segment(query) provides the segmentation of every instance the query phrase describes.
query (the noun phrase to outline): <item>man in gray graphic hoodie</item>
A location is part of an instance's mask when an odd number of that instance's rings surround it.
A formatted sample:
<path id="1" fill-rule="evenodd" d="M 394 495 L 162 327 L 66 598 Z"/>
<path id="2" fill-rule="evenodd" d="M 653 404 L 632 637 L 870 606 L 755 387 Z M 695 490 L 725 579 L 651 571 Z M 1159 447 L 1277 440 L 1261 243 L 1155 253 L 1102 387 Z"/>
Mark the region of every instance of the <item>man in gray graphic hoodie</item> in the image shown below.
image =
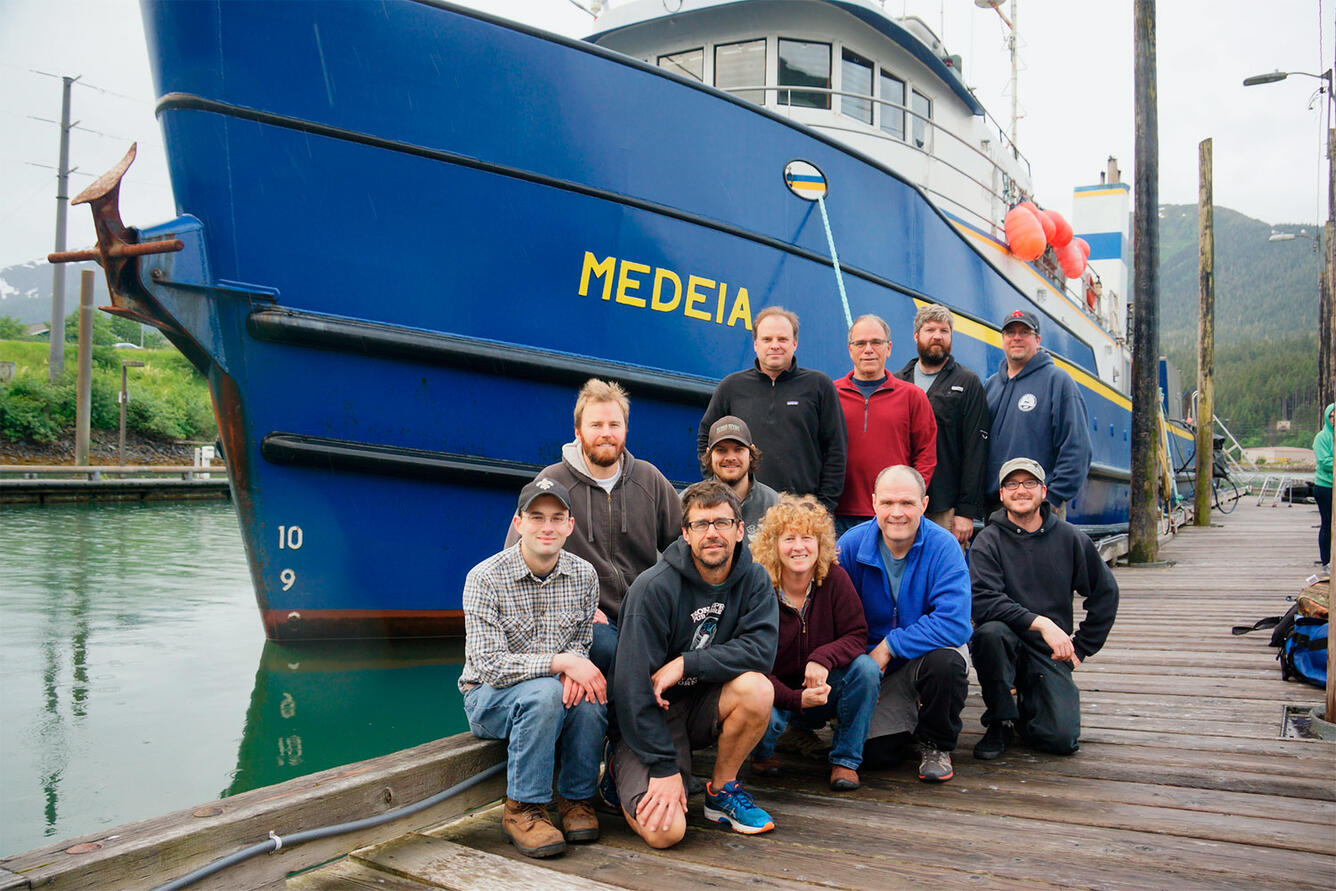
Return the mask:
<path id="1" fill-rule="evenodd" d="M 617 623 L 623 599 L 631 583 L 642 572 L 654 565 L 660 552 L 680 535 L 681 513 L 679 497 L 663 474 L 650 462 L 635 459 L 625 447 L 630 404 L 625 392 L 617 383 L 591 378 L 581 389 L 574 409 L 575 439 L 563 447 L 562 460 L 541 470 L 536 478 L 546 477 L 564 485 L 570 491 L 575 528 L 564 549 L 592 563 L 599 578 L 599 603 L 589 657 L 605 676 L 611 667 L 617 643 Z M 519 538 L 513 527 L 506 539 L 507 548 Z"/>

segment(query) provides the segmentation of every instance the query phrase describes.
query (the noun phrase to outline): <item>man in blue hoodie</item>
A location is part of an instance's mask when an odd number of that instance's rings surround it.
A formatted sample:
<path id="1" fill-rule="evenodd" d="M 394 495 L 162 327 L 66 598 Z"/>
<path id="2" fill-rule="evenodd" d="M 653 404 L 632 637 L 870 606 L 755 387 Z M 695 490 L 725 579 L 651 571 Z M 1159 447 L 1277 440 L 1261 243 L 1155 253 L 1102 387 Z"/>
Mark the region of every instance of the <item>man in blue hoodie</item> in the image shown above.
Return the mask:
<path id="1" fill-rule="evenodd" d="M 960 717 L 968 687 L 965 646 L 970 637 L 970 577 L 960 545 L 952 533 L 931 522 L 921 522 L 928 503 L 923 477 L 912 467 L 901 465 L 885 468 L 875 479 L 872 498 L 875 517 L 850 529 L 839 539 L 839 564 L 848 572 L 863 602 L 868 628 L 868 653 L 883 671 L 880 695 L 864 749 L 864 764 L 876 770 L 902 758 L 911 734 L 922 751 L 918 777 L 925 782 L 945 782 L 954 775 L 950 754 L 956 745 L 961 728 Z"/>
<path id="2" fill-rule="evenodd" d="M 602 791 L 608 803 L 618 805 L 630 827 L 654 849 L 678 844 L 685 834 L 686 792 L 683 779 L 690 771 L 692 750 L 715 745 L 718 751 L 706 792 L 705 817 L 747 835 L 773 830 L 774 822 L 738 784 L 737 771 L 769 727 L 774 689 L 767 675 L 773 666 L 778 639 L 778 601 L 766 571 L 750 557 L 738 498 L 726 484 L 712 480 L 692 484 L 682 493 L 682 536 L 667 547 L 658 563 L 634 580 L 622 605 L 620 631 L 612 679 L 613 699 L 620 737 L 609 748 Z"/>
<path id="3" fill-rule="evenodd" d="M 1065 520 L 1067 504 L 1079 494 L 1088 474 L 1092 453 L 1088 414 L 1084 399 L 1072 378 L 1054 364 L 1048 352 L 1040 350 L 1041 338 L 1037 318 L 1030 311 L 1018 309 L 1008 314 L 1002 325 L 1002 344 L 1006 359 L 985 384 L 985 394 L 992 419 L 986 480 L 995 480 L 1002 465 L 1012 458 L 1026 456 L 1040 463 L 1048 480 L 1047 499 L 1059 517 Z M 990 510 L 996 509 L 1000 504 L 995 494 L 990 499 Z"/>

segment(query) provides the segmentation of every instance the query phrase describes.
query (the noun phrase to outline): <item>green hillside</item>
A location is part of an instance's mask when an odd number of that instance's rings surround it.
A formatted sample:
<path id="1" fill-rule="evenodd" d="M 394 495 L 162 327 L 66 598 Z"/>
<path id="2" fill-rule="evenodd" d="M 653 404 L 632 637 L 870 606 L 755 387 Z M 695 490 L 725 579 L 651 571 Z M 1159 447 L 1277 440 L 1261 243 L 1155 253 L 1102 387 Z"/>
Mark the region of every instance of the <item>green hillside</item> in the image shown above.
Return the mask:
<path id="1" fill-rule="evenodd" d="M 1317 404 L 1318 286 L 1321 256 L 1317 240 L 1302 237 L 1280 242 L 1267 241 L 1272 231 L 1318 234 L 1311 226 L 1269 224 L 1217 205 L 1214 212 L 1216 311 L 1216 413 L 1245 445 L 1311 445 L 1321 407 Z M 1166 205 L 1161 208 L 1160 250 L 1161 350 L 1181 370 L 1185 389 L 1195 387 L 1198 289 L 1198 213 L 1195 205 Z M 1276 422 L 1288 417 L 1292 430 L 1277 431 Z"/>

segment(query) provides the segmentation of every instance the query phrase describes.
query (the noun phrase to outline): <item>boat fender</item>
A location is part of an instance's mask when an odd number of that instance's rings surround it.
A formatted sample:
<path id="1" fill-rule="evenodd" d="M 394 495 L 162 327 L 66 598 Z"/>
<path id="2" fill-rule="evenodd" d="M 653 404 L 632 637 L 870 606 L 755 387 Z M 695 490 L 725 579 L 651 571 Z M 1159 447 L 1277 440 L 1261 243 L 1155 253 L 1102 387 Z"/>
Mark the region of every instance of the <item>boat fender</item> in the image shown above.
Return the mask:
<path id="1" fill-rule="evenodd" d="M 1073 230 L 1071 226 L 1059 212 L 1051 210 L 1043 211 L 1055 225 L 1055 235 L 1049 240 L 1055 249 L 1064 246 L 1072 240 Z"/>
<path id="2" fill-rule="evenodd" d="M 1014 256 L 1023 261 L 1033 261 L 1043 254 L 1046 242 L 1041 225 L 1035 215 L 1023 206 L 1018 205 L 1007 212 L 1004 223 L 1008 246 Z"/>
<path id="3" fill-rule="evenodd" d="M 1046 242 L 1051 243 L 1056 233 L 1056 226 L 1048 215 L 1042 211 L 1031 201 L 1021 202 L 1020 206 L 1025 207 L 1031 211 L 1039 221 L 1044 233 Z"/>

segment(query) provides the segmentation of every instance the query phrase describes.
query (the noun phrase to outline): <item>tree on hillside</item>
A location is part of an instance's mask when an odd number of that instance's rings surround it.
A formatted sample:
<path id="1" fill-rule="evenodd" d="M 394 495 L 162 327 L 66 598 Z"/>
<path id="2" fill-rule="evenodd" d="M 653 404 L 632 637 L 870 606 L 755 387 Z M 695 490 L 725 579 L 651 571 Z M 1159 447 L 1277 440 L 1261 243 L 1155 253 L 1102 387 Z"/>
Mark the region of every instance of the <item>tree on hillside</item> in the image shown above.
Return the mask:
<path id="1" fill-rule="evenodd" d="M 26 327 L 17 319 L 8 316 L 4 316 L 0 318 L 0 340 L 19 340 L 26 339 Z"/>

